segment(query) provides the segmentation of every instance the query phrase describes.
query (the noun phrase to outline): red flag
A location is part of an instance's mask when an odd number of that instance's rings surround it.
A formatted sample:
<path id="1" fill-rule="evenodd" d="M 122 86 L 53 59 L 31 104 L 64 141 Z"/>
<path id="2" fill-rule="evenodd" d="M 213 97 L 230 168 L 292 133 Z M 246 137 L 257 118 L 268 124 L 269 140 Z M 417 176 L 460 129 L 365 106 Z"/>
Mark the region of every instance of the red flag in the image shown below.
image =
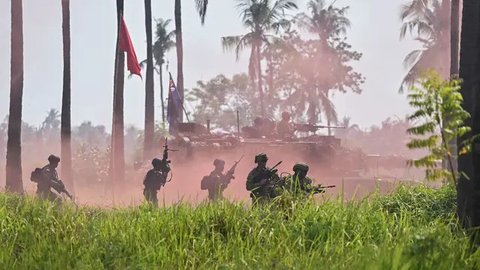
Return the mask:
<path id="1" fill-rule="evenodd" d="M 123 16 L 122 16 L 121 20 L 121 24 L 119 42 L 119 49 L 127 53 L 127 64 L 128 70 L 132 73 L 130 74 L 135 74 L 141 77 L 141 68 L 139 64 L 129 33 L 125 22 Z"/>

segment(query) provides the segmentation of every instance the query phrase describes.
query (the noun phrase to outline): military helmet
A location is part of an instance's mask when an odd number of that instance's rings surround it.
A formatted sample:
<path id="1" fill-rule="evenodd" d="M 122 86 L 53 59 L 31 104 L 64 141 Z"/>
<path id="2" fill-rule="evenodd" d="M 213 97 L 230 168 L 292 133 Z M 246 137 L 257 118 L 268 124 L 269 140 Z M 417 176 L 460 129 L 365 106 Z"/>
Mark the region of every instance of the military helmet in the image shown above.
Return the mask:
<path id="1" fill-rule="evenodd" d="M 223 166 L 225 165 L 225 161 L 220 159 L 215 159 L 213 163 L 214 166 Z"/>
<path id="2" fill-rule="evenodd" d="M 309 168 L 309 166 L 303 163 L 297 163 L 293 166 L 293 170 L 294 172 L 301 171 L 308 172 Z"/>
<path id="3" fill-rule="evenodd" d="M 260 153 L 256 155 L 255 158 L 255 163 L 262 162 L 267 162 L 268 160 L 268 158 L 266 154 L 264 153 Z"/>
<path id="4" fill-rule="evenodd" d="M 60 158 L 57 156 L 52 154 L 48 157 L 48 161 L 52 163 L 55 163 L 56 161 L 56 163 L 60 162 Z"/>
<path id="5" fill-rule="evenodd" d="M 154 158 L 152 161 L 152 165 L 155 167 L 157 167 L 161 165 L 161 160 L 157 158 Z"/>

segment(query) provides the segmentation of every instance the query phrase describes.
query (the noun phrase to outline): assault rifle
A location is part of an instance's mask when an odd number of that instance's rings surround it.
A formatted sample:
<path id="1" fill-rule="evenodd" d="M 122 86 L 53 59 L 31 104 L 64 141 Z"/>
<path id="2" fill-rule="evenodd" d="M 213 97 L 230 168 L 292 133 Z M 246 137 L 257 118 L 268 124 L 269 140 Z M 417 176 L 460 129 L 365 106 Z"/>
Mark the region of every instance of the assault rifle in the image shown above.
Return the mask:
<path id="1" fill-rule="evenodd" d="M 242 155 L 240 159 L 234 163 L 234 165 L 227 171 L 226 176 L 227 176 L 226 178 L 230 180 L 231 179 L 235 179 L 234 175 L 233 175 L 237 166 L 242 159 L 243 159 L 244 155 Z"/>
<path id="2" fill-rule="evenodd" d="M 53 185 L 52 186 L 59 194 L 64 193 L 71 201 L 75 203 L 74 200 L 73 196 L 68 192 L 63 182 L 59 179 L 54 181 L 52 178 Z"/>
<path id="3" fill-rule="evenodd" d="M 312 187 L 311 192 L 312 193 L 314 194 L 323 193 L 325 192 L 325 189 L 337 187 L 335 185 L 325 186 L 319 185 L 317 186 Z"/>
<path id="4" fill-rule="evenodd" d="M 345 129 L 345 127 L 339 126 L 328 126 L 322 125 L 304 124 L 296 124 L 295 123 L 294 128 L 296 131 L 305 132 L 315 132 L 319 129 L 325 129 L 329 128 L 336 129 Z"/>
<path id="5" fill-rule="evenodd" d="M 282 162 L 283 161 L 279 161 L 276 165 L 271 168 L 266 170 L 264 173 L 263 177 L 269 179 L 269 181 L 267 184 L 267 185 L 272 186 L 276 186 L 280 184 L 281 180 L 281 178 L 277 176 L 278 177 L 275 177 L 278 171 L 278 169 L 276 169 Z"/>
<path id="6" fill-rule="evenodd" d="M 163 154 L 162 162 L 163 160 L 164 164 L 167 164 L 171 162 L 168 158 L 168 153 L 171 152 L 179 151 L 177 150 L 169 149 L 168 144 L 168 138 L 165 138 L 165 143 L 163 147 L 164 147 Z"/>
<path id="7" fill-rule="evenodd" d="M 163 147 L 164 147 L 162 161 L 162 174 L 164 178 L 165 183 L 164 181 L 162 184 L 164 186 L 166 182 L 169 182 L 172 180 L 172 174 L 169 180 L 167 181 L 167 178 L 168 174 L 170 171 L 169 165 L 171 162 L 169 159 L 169 152 L 175 152 L 179 150 L 170 149 L 168 146 L 168 138 L 165 137 L 165 143 Z"/>

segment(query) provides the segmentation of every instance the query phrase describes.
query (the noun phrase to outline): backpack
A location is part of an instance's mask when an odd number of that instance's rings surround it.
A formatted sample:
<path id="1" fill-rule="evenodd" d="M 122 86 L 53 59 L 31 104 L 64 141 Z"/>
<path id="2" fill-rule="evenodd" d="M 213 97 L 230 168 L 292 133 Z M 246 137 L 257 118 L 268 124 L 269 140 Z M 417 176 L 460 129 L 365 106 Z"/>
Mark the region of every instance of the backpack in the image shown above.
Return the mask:
<path id="1" fill-rule="evenodd" d="M 204 176 L 201 181 L 201 190 L 207 190 L 211 185 L 211 180 L 210 176 Z"/>
<path id="2" fill-rule="evenodd" d="M 38 183 L 42 180 L 43 176 L 43 170 L 40 168 L 36 168 L 32 173 L 31 171 L 31 175 L 30 180 L 33 182 Z"/>

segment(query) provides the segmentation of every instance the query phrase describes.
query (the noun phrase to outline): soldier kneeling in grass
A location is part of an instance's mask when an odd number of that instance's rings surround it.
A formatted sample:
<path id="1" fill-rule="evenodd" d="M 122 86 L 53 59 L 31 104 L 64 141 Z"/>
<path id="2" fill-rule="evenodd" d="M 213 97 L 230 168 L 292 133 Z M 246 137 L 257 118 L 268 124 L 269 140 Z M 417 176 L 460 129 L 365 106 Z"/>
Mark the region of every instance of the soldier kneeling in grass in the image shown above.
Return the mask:
<path id="1" fill-rule="evenodd" d="M 325 189 L 335 187 L 333 186 L 321 186 L 323 185 L 312 186 L 313 181 L 307 175 L 309 170 L 309 166 L 303 163 L 296 163 L 293 167 L 294 174 L 290 176 L 284 178 L 284 188 L 289 192 L 294 195 L 301 196 L 321 193 L 325 193 Z"/>

